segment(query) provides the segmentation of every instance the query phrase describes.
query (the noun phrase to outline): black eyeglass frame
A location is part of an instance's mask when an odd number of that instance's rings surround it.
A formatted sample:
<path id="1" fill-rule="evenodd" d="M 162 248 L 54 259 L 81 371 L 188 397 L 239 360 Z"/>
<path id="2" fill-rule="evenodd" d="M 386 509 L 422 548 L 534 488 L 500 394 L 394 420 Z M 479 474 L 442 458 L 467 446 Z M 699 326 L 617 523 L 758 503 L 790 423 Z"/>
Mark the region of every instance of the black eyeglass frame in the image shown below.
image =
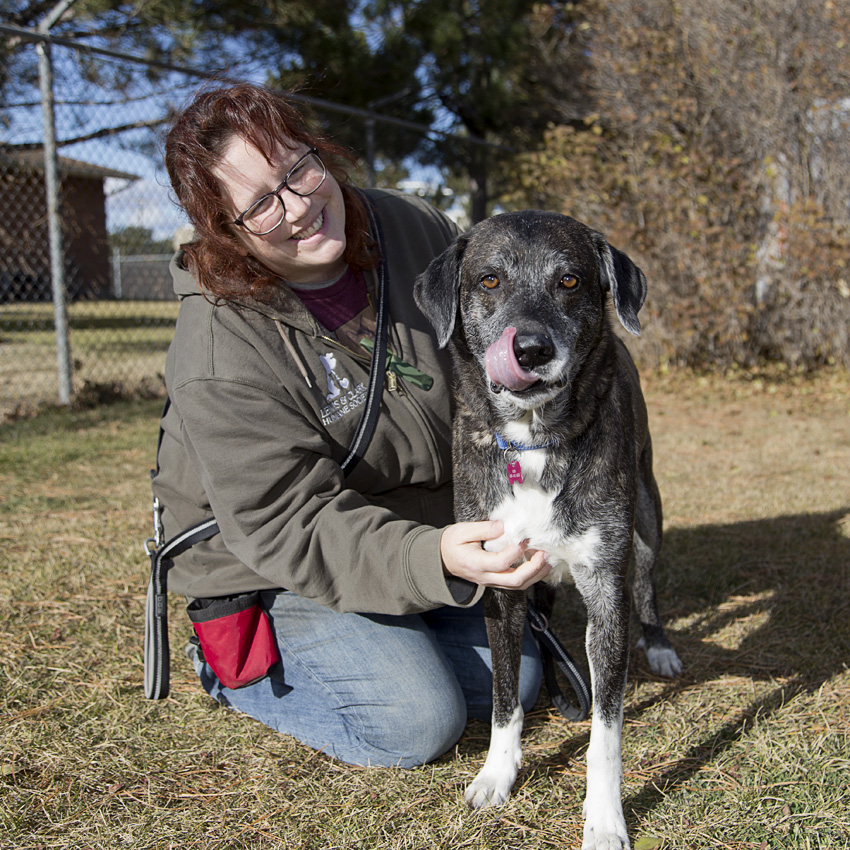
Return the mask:
<path id="1" fill-rule="evenodd" d="M 327 168 L 317 148 L 312 147 L 294 163 L 287 173 L 281 184 L 274 190 L 262 196 L 255 201 L 234 220 L 232 224 L 242 227 L 248 232 L 259 236 L 266 235 L 277 229 L 285 221 L 286 209 L 282 196 L 282 191 L 289 191 L 300 197 L 308 197 L 317 191 L 323 184 L 327 177 Z M 274 226 L 264 231 L 254 231 L 245 223 L 244 218 L 255 208 L 272 196 L 280 203 L 282 213 L 281 218 Z M 288 182 L 294 172 L 312 155 L 317 159 L 322 168 L 322 176 L 317 185 L 308 192 L 300 192 L 290 187 Z"/>

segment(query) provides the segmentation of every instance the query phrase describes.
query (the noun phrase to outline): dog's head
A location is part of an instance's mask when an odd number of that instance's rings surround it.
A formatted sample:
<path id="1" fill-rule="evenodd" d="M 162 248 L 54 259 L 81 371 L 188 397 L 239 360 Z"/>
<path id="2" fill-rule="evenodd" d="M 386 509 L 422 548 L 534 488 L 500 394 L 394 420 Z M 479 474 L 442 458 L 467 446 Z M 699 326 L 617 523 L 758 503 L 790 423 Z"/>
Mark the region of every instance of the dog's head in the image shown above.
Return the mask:
<path id="1" fill-rule="evenodd" d="M 539 211 L 525 211 L 495 216 L 473 227 L 431 263 L 415 284 L 414 294 L 417 304 L 435 328 L 441 348 L 454 336 L 463 343 L 489 379 L 490 392 L 507 394 L 514 406 L 527 410 L 538 406 L 570 383 L 607 328 L 606 299 L 610 291 L 617 316 L 626 329 L 637 336 L 641 331 L 638 313 L 646 294 L 646 278 L 627 256 L 609 245 L 603 236 L 570 217 Z"/>

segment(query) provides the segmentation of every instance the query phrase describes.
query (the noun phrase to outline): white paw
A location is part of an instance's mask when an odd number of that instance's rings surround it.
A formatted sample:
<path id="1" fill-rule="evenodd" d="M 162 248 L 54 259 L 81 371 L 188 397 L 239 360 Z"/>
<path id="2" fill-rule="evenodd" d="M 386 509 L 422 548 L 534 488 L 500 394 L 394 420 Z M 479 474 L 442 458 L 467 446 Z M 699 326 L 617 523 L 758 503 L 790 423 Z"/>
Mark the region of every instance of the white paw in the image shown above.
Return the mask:
<path id="1" fill-rule="evenodd" d="M 508 799 L 517 774 L 516 770 L 506 773 L 499 774 L 487 770 L 486 765 L 472 783 L 467 788 L 464 795 L 466 803 L 472 808 L 477 809 L 504 804 Z"/>
<path id="2" fill-rule="evenodd" d="M 638 647 L 643 649 L 650 667 L 654 674 L 668 678 L 674 678 L 682 672 L 683 666 L 676 652 L 671 648 L 656 648 L 654 647 L 647 649 L 643 637 L 638 641 Z"/>
<path id="3" fill-rule="evenodd" d="M 613 807 L 606 811 L 597 806 L 595 813 L 586 800 L 584 807 L 585 821 L 582 850 L 631 850 L 624 820 L 619 806 Z"/>
<path id="4" fill-rule="evenodd" d="M 617 833 L 603 834 L 596 834 L 594 830 L 589 832 L 586 826 L 582 846 L 582 850 L 630 850 L 630 845 L 624 829 L 622 834 Z"/>
<path id="5" fill-rule="evenodd" d="M 501 805 L 508 799 L 522 762 L 521 736 L 523 713 L 521 706 L 517 706 L 511 719 L 504 725 L 494 724 L 491 729 L 490 747 L 484 765 L 474 780 L 467 788 L 464 796 L 468 805 L 474 809 Z"/>

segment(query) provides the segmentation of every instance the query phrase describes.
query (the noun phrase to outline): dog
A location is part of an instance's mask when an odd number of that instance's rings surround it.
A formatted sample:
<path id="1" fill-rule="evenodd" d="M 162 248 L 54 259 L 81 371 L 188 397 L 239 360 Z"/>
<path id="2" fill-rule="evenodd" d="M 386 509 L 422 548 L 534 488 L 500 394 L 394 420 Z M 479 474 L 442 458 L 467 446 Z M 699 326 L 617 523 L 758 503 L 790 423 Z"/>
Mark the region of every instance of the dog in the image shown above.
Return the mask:
<path id="1" fill-rule="evenodd" d="M 504 536 L 485 545 L 493 552 L 525 540 L 529 551 L 548 552 L 550 585 L 571 578 L 587 607 L 586 647 L 592 685 L 592 715 L 584 811 L 584 850 L 619 850 L 630 847 L 621 803 L 623 703 L 629 653 L 630 594 L 642 625 L 641 645 L 655 674 L 674 678 L 683 668 L 659 618 L 653 575 L 662 539 L 661 497 L 652 471 L 652 451 L 645 405 L 636 368 L 623 342 L 615 335 L 607 304 L 609 292 L 619 321 L 633 335 L 641 332 L 638 314 L 646 296 L 646 277 L 626 255 L 609 245 L 603 236 L 574 219 L 553 213 L 529 210 L 495 216 L 474 226 L 431 262 L 414 286 L 415 301 L 434 327 L 440 347 L 448 346 L 453 361 L 456 409 L 452 428 L 456 521 L 503 520 Z M 464 793 L 472 808 L 503 804 L 508 797 L 520 767 L 523 713 L 518 696 L 520 647 L 526 612 L 525 592 L 487 589 L 483 600 L 493 663 L 493 721 L 489 751 L 483 767 Z M 635 565 L 629 594 L 627 576 L 633 552 Z"/>

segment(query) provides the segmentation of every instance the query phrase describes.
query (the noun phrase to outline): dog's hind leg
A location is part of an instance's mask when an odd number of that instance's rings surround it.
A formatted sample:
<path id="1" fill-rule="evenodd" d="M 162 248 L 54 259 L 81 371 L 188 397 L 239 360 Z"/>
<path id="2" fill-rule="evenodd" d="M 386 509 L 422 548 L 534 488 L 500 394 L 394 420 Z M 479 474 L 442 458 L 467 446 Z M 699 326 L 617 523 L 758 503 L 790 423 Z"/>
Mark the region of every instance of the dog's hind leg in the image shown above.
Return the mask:
<path id="1" fill-rule="evenodd" d="M 632 579 L 632 598 L 641 624 L 642 634 L 638 647 L 644 651 L 651 669 L 655 674 L 672 678 L 682 672 L 682 664 L 668 639 L 658 611 L 656 590 L 653 573 L 660 552 L 662 537 L 662 513 L 660 495 L 651 470 L 651 449 L 648 444 L 642 457 L 638 486 L 634 540 L 634 571 Z"/>
<path id="2" fill-rule="evenodd" d="M 519 696 L 519 679 L 522 637 L 526 614 L 525 592 L 521 591 L 510 591 L 487 589 L 484 598 L 484 612 L 493 665 L 493 707 L 490 746 L 484 766 L 465 792 L 465 801 L 473 808 L 499 805 L 507 801 L 521 765 L 521 736 L 523 721 L 523 711 Z"/>

